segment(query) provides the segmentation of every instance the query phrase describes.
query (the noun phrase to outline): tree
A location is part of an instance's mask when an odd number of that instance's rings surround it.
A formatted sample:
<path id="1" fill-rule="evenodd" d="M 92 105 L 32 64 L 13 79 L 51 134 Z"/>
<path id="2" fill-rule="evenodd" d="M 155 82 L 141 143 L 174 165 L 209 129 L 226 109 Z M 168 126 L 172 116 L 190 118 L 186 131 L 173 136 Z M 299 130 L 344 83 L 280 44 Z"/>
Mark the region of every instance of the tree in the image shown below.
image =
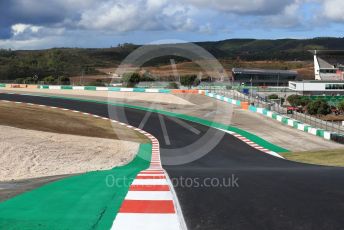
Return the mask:
<path id="1" fill-rule="evenodd" d="M 287 101 L 288 101 L 290 105 L 295 107 L 301 105 L 301 101 L 302 97 L 298 95 L 290 95 L 289 97 L 288 95 Z"/>
<path id="2" fill-rule="evenodd" d="M 18 84 L 22 84 L 24 82 L 24 78 L 16 78 L 14 82 Z"/>
<path id="3" fill-rule="evenodd" d="M 53 76 L 48 76 L 44 78 L 43 79 L 44 83 L 47 84 L 53 84 L 57 81 L 56 80 Z"/>
<path id="4" fill-rule="evenodd" d="M 168 88 L 171 89 L 179 89 L 179 87 L 177 83 L 175 82 L 171 82 L 168 84 Z"/>
<path id="5" fill-rule="evenodd" d="M 331 113 L 331 108 L 325 100 L 319 99 L 314 101 L 313 101 L 308 104 L 307 109 L 308 113 L 312 115 L 326 115 Z"/>
<path id="6" fill-rule="evenodd" d="M 99 87 L 105 86 L 105 84 L 101 79 L 97 79 L 94 81 L 86 83 L 86 86 L 101 86 Z"/>
<path id="7" fill-rule="evenodd" d="M 197 75 L 185 75 L 180 77 L 180 82 L 183 86 L 187 86 L 189 88 L 194 85 L 195 86 L 197 86 L 199 84 L 199 80 L 197 79 Z"/>
<path id="8" fill-rule="evenodd" d="M 338 110 L 339 110 L 343 112 L 344 110 L 344 100 L 341 100 L 343 101 L 339 102 L 337 106 Z"/>
<path id="9" fill-rule="evenodd" d="M 122 80 L 126 85 L 128 87 L 136 87 L 134 86 L 140 82 L 140 75 L 137 73 L 126 73 L 122 75 Z"/>
<path id="10" fill-rule="evenodd" d="M 312 100 L 310 98 L 306 97 L 302 97 L 299 102 L 302 107 L 304 107 L 308 105 Z"/>
<path id="11" fill-rule="evenodd" d="M 276 94 L 272 94 L 268 96 L 268 99 L 272 100 L 277 99 L 280 97 Z"/>
<path id="12" fill-rule="evenodd" d="M 60 81 L 62 85 L 70 85 L 70 81 L 69 77 L 62 76 L 61 78 L 60 76 Z"/>
<path id="13" fill-rule="evenodd" d="M 155 81 L 154 77 L 149 73 L 147 72 L 146 71 L 140 79 L 140 81 L 146 82 L 145 81 L 147 82 L 150 81 Z"/>

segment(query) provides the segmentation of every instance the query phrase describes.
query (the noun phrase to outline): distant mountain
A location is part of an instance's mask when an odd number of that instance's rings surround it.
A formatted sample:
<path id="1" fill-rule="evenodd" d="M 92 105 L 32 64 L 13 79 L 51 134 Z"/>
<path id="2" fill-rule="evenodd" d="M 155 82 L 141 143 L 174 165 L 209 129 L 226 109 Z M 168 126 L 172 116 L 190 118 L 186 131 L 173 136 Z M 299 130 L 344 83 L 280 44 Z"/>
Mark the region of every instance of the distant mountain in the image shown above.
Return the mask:
<path id="1" fill-rule="evenodd" d="M 301 40 L 297 39 L 262 40 L 252 39 L 232 39 L 215 42 L 204 42 L 196 43 L 209 51 L 218 58 L 231 59 L 237 58 L 239 57 L 244 60 L 275 60 L 273 59 L 282 60 L 312 60 L 312 55 L 307 51 L 316 49 L 319 50 L 344 50 L 344 38 L 324 38 L 305 39 Z"/>
<path id="2" fill-rule="evenodd" d="M 128 55 L 133 51 L 140 46 L 132 44 L 124 44 L 115 48 L 93 49 L 67 48 L 58 48 L 45 50 L 31 51 L 22 51 L 0 50 L 0 80 L 23 78 L 31 77 L 37 75 L 41 79 L 47 76 L 64 76 L 68 77 L 83 74 L 100 74 L 95 68 L 102 67 L 112 67 L 119 63 Z M 257 39 L 232 39 L 214 42 L 196 42 L 195 44 L 199 45 L 207 50 L 218 59 L 233 60 L 255 61 L 264 60 L 279 60 L 283 61 L 304 60 L 312 61 L 312 54 L 307 50 L 324 50 L 328 49 L 333 50 L 344 50 L 344 38 L 332 38 L 298 39 L 259 40 Z M 170 62 L 170 57 L 162 57 L 150 61 L 145 65 L 162 65 Z M 175 58 L 178 63 L 186 59 L 179 58 Z"/>

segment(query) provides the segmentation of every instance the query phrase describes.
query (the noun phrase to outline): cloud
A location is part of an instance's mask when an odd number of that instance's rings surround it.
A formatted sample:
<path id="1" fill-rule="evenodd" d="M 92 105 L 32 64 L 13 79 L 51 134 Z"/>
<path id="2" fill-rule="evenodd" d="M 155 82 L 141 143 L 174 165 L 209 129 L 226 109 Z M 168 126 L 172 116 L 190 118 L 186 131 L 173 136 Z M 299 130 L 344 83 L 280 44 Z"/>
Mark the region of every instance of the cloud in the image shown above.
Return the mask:
<path id="1" fill-rule="evenodd" d="M 101 30 L 110 30 L 114 32 L 125 32 L 137 30 L 166 30 L 171 29 L 179 31 L 191 30 L 195 30 L 196 26 L 194 21 L 190 16 L 191 9 L 187 6 L 174 2 L 170 2 L 163 0 L 139 0 L 130 2 L 121 0 L 117 1 L 108 1 L 101 3 L 98 7 L 84 11 L 81 15 L 81 20 L 76 24 L 84 29 Z"/>
<path id="2" fill-rule="evenodd" d="M 278 14 L 280 12 L 284 10 L 284 8 L 291 4 L 293 4 L 294 0 L 239 0 L 241 1 L 235 0 L 215 0 L 211 1 L 207 0 L 187 0 L 185 1 L 195 6 L 205 8 L 212 8 L 216 10 L 221 11 L 232 13 L 258 15 Z"/>
<path id="3" fill-rule="evenodd" d="M 17 42 L 18 46 L 27 45 L 30 40 L 32 44 L 47 43 L 41 41 L 58 42 L 51 45 L 62 44 L 66 41 L 77 46 L 81 43 L 78 38 L 82 35 L 85 40 L 92 39 L 129 38 L 130 41 L 137 41 L 141 44 L 141 39 L 132 34 L 138 33 L 142 34 L 146 33 L 147 37 L 154 39 L 152 34 L 158 34 L 158 39 L 162 39 L 165 34 L 170 38 L 174 38 L 196 40 L 200 37 L 205 38 L 209 37 L 224 38 L 228 30 L 235 33 L 243 32 L 244 36 L 255 36 L 250 34 L 251 29 L 261 30 L 264 35 L 267 30 L 287 31 L 291 33 L 299 30 L 313 28 L 321 27 L 321 23 L 329 25 L 334 22 L 339 23 L 344 23 L 344 1 L 340 0 L 218 0 L 211 1 L 207 0 L 51 0 L 47 1 L 31 0 L 0 1 L 0 47 Z M 319 7 L 308 7 L 313 4 Z M 82 44 L 88 44 L 84 40 Z"/>
<path id="4" fill-rule="evenodd" d="M 268 25 L 273 27 L 282 29 L 285 28 L 291 28 L 301 26 L 303 25 L 302 19 L 303 20 L 302 16 L 302 12 L 300 12 L 301 5 L 301 1 L 298 1 L 285 7 L 283 11 L 278 15 L 274 15 L 265 17 L 264 21 L 265 21 L 263 25 Z"/>
<path id="5" fill-rule="evenodd" d="M 40 38 L 56 36 L 62 35 L 64 32 L 64 28 L 49 28 L 41 26 L 37 26 L 28 24 L 16 24 L 12 26 L 11 27 L 12 39 L 17 40 L 28 40 L 36 38 Z"/>
<path id="6" fill-rule="evenodd" d="M 331 20 L 339 22 L 344 22 L 344 1 L 342 0 L 324 0 L 323 3 L 323 16 L 328 19 Z"/>

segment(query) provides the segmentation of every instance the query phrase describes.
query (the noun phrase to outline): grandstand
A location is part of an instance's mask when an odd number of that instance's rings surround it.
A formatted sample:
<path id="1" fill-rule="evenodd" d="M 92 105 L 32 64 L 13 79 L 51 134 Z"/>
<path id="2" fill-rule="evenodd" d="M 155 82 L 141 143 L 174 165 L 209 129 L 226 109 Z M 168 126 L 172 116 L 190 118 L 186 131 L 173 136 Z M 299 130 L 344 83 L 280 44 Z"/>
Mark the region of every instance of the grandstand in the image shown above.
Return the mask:
<path id="1" fill-rule="evenodd" d="M 311 51 L 314 55 L 314 60 L 315 80 L 311 81 L 289 81 L 289 89 L 303 95 L 310 95 L 335 96 L 344 95 L 344 50 L 330 51 L 332 50 L 314 50 L 316 51 Z"/>
<path id="2" fill-rule="evenodd" d="M 314 64 L 315 76 L 315 80 L 328 81 L 333 81 L 344 80 L 344 60 L 343 55 L 344 57 L 344 51 L 319 51 L 315 50 L 314 53 Z"/>
<path id="3" fill-rule="evenodd" d="M 288 86 L 288 82 L 290 81 L 294 81 L 298 78 L 298 74 L 297 71 L 283 70 L 279 70 L 257 69 L 251 69 L 237 68 L 233 68 L 232 70 L 232 74 L 234 79 L 234 83 L 245 85 L 262 86 Z"/>

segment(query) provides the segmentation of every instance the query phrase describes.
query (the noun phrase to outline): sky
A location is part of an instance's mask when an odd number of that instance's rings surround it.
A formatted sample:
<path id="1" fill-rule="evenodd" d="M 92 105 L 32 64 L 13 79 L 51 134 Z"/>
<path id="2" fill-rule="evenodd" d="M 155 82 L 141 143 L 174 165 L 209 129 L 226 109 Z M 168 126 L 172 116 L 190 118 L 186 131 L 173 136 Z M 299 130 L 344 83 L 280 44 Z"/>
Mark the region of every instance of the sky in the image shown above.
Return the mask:
<path id="1" fill-rule="evenodd" d="M 51 0 L 47 1 L 37 0 L 0 0 L 0 48 L 11 49 L 42 49 L 58 47 L 105 48 L 124 43 L 147 44 L 170 40 L 177 40 L 189 42 L 204 41 L 215 41 L 236 38 L 247 38 L 268 39 L 289 38 L 344 37 L 344 0 L 338 0 L 125 0 Z"/>

